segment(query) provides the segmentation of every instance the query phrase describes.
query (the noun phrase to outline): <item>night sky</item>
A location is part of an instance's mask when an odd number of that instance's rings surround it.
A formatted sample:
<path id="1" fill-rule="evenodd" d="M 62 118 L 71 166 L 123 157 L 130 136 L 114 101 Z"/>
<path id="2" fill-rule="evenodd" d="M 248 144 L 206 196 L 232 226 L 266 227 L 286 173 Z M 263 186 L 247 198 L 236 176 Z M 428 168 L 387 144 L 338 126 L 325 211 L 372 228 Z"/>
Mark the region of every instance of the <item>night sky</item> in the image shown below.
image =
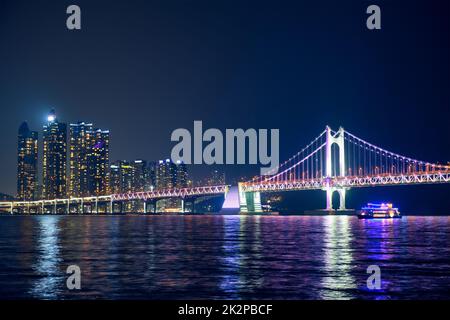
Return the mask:
<path id="1" fill-rule="evenodd" d="M 139 158 L 157 160 L 169 157 L 172 145 L 170 134 L 176 128 L 192 129 L 194 120 L 202 120 L 205 128 L 280 128 L 280 160 L 285 159 L 299 150 L 322 131 L 327 124 L 336 129 L 341 126 L 362 138 L 394 152 L 426 161 L 444 163 L 450 160 L 449 110 L 450 104 L 450 2 L 446 0 L 422 1 L 223 1 L 219 0 L 167 1 L 60 1 L 0 0 L 0 103 L 2 123 L 0 127 L 0 193 L 16 194 L 17 129 L 24 119 L 42 136 L 42 128 L 49 110 L 54 107 L 61 122 L 89 121 L 101 128 L 111 130 L 111 160 Z M 390 198 L 408 207 L 450 211 L 449 185 L 377 190 L 374 194 L 390 192 Z M 71 4 L 80 5 L 82 12 L 82 31 L 69 31 L 66 27 L 66 7 Z M 371 31 L 366 28 L 366 8 L 372 4 L 380 5 L 382 14 L 382 30 Z M 228 166 L 223 168 L 229 178 L 259 173 L 259 166 Z M 353 190 L 359 198 L 353 204 L 371 200 L 368 191 Z M 208 168 L 193 168 L 194 174 L 202 175 Z M 324 195 L 317 191 L 314 196 L 320 197 L 319 205 L 323 206 Z"/>

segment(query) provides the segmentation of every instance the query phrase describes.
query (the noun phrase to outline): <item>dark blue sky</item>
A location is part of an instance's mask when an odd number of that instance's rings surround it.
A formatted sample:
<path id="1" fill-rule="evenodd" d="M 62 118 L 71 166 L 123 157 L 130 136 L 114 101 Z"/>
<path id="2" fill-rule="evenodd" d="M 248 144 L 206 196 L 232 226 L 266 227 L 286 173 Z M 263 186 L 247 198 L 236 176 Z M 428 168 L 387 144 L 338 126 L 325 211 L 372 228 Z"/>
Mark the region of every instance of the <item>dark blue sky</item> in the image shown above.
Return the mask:
<path id="1" fill-rule="evenodd" d="M 193 120 L 203 120 L 205 127 L 232 128 L 280 128 L 281 160 L 298 151 L 328 124 L 336 128 L 340 125 L 363 138 L 383 147 L 408 156 L 433 162 L 450 160 L 449 116 L 450 100 L 450 6 L 448 1 L 206 1 L 39 1 L 1 0 L 0 6 L 0 103 L 2 122 L 0 128 L 1 166 L 0 192 L 14 193 L 16 186 L 16 154 L 17 130 L 22 120 L 28 120 L 31 128 L 40 132 L 48 109 L 55 108 L 60 120 L 67 122 L 90 121 L 103 128 L 112 130 L 111 160 L 141 158 L 155 160 L 167 157 L 171 151 L 170 133 L 177 128 L 192 128 Z M 66 30 L 66 6 L 77 3 L 82 9 L 82 30 L 74 32 Z M 366 7 L 377 3 L 382 9 L 382 30 L 370 31 L 365 27 Z M 225 167 L 228 176 L 256 173 L 258 168 Z"/>

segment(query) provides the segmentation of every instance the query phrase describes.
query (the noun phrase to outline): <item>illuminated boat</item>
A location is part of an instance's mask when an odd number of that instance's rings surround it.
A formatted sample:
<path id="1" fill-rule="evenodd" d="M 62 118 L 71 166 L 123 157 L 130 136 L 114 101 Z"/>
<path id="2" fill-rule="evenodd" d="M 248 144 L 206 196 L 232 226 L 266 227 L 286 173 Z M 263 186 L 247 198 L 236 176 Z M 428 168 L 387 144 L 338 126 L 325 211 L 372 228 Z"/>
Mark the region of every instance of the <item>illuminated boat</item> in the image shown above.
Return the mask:
<path id="1" fill-rule="evenodd" d="M 373 203 L 368 203 L 366 207 L 363 207 L 358 215 L 358 219 L 371 219 L 382 218 L 380 219 L 389 218 L 387 219 L 394 218 L 400 218 L 402 217 L 398 209 L 393 207 L 392 203 L 383 203 L 379 204 Z"/>

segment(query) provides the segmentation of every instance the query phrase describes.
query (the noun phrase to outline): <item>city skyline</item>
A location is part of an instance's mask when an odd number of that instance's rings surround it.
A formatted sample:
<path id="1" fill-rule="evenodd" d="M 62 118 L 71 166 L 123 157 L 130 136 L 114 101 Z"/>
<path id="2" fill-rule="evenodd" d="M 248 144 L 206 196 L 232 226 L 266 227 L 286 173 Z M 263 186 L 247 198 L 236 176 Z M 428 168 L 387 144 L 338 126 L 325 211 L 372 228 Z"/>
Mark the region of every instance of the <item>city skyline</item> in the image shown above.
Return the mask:
<path id="1" fill-rule="evenodd" d="M 200 183 L 189 179 L 187 166 L 181 161 L 173 162 L 169 159 L 156 161 L 149 161 L 140 159 L 130 160 L 111 160 L 109 156 L 110 152 L 110 131 L 94 127 L 93 123 L 83 121 L 67 124 L 59 120 L 55 109 L 51 109 L 47 116 L 47 121 L 42 127 L 43 160 L 39 161 L 38 154 L 39 135 L 37 131 L 30 131 L 26 121 L 21 124 L 18 131 L 17 190 L 16 197 L 17 201 L 50 200 L 68 198 L 82 198 L 106 196 L 113 194 L 117 194 L 179 188 L 188 188 Z M 206 185 L 212 185 L 225 184 L 225 175 L 214 169 L 202 182 Z M 175 199 L 161 200 L 158 206 L 158 210 L 174 210 L 181 207 L 181 202 Z M 124 212 L 141 212 L 142 206 L 138 200 L 125 205 Z M 42 177 L 39 182 L 38 168 L 42 169 Z"/>

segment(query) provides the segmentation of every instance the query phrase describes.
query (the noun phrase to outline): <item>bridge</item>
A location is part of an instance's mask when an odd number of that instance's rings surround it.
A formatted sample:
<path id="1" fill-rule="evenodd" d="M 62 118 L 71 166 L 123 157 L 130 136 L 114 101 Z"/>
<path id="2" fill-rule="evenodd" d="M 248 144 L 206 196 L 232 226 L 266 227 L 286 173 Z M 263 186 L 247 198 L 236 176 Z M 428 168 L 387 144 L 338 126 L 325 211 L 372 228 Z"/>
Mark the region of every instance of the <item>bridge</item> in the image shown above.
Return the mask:
<path id="1" fill-rule="evenodd" d="M 217 186 L 208 186 L 185 188 L 162 189 L 143 192 L 136 192 L 120 194 L 105 195 L 105 196 L 56 199 L 50 200 L 24 201 L 20 201 L 0 202 L 0 210 L 8 212 L 12 214 L 16 211 L 26 213 L 34 213 L 38 214 L 49 213 L 55 214 L 60 212 L 67 213 L 74 211 L 79 214 L 90 213 L 99 213 L 99 206 L 105 207 L 104 212 L 113 213 L 115 204 L 124 205 L 122 204 L 131 201 L 140 201 L 143 205 L 143 212 L 147 214 L 147 205 L 149 201 L 155 201 L 174 198 L 181 199 L 181 211 L 185 212 L 185 200 L 191 198 L 222 195 L 226 195 L 229 189 L 229 185 L 219 185 Z M 153 212 L 157 211 L 155 205 Z M 122 207 L 118 212 L 123 212 Z M 85 211 L 89 208 L 89 212 Z"/>
<path id="2" fill-rule="evenodd" d="M 251 181 L 239 183 L 238 188 L 233 187 L 231 193 L 236 193 L 236 207 L 241 212 L 261 212 L 261 193 L 303 190 L 322 190 L 326 192 L 326 210 L 333 210 L 332 198 L 336 191 L 339 195 L 339 210 L 346 210 L 345 200 L 347 192 L 352 188 L 403 185 L 450 183 L 450 166 L 413 159 L 381 148 L 364 140 L 341 128 L 336 131 L 327 126 L 316 138 L 300 151 L 267 175 L 254 177 Z M 206 196 L 224 195 L 226 197 L 230 190 L 230 186 L 225 185 L 185 188 L 156 190 L 145 192 L 136 192 L 94 197 L 60 199 L 48 200 L 0 202 L 0 210 L 12 213 L 16 211 L 39 213 L 56 213 L 62 209 L 67 213 L 71 212 L 73 206 L 77 207 L 77 213 L 85 213 L 86 204 L 94 214 L 99 212 L 99 205 L 106 206 L 104 212 L 114 212 L 114 204 L 140 200 L 143 204 L 143 212 L 147 213 L 147 202 L 173 198 L 181 199 L 181 212 L 185 211 L 185 199 Z"/>
<path id="3" fill-rule="evenodd" d="M 340 202 L 339 209 L 346 210 L 345 204 L 346 192 L 351 188 L 402 185 L 425 184 L 450 183 L 450 165 L 444 165 L 413 159 L 381 148 L 364 140 L 341 128 L 337 132 L 327 126 L 323 132 L 304 148 L 279 166 L 277 170 L 268 175 L 256 177 L 250 181 L 239 184 L 239 192 L 240 206 L 242 211 L 252 212 L 261 210 L 260 192 L 279 192 L 301 190 L 322 190 L 326 192 L 326 210 L 333 210 L 332 197 L 336 191 L 339 195 Z"/>

